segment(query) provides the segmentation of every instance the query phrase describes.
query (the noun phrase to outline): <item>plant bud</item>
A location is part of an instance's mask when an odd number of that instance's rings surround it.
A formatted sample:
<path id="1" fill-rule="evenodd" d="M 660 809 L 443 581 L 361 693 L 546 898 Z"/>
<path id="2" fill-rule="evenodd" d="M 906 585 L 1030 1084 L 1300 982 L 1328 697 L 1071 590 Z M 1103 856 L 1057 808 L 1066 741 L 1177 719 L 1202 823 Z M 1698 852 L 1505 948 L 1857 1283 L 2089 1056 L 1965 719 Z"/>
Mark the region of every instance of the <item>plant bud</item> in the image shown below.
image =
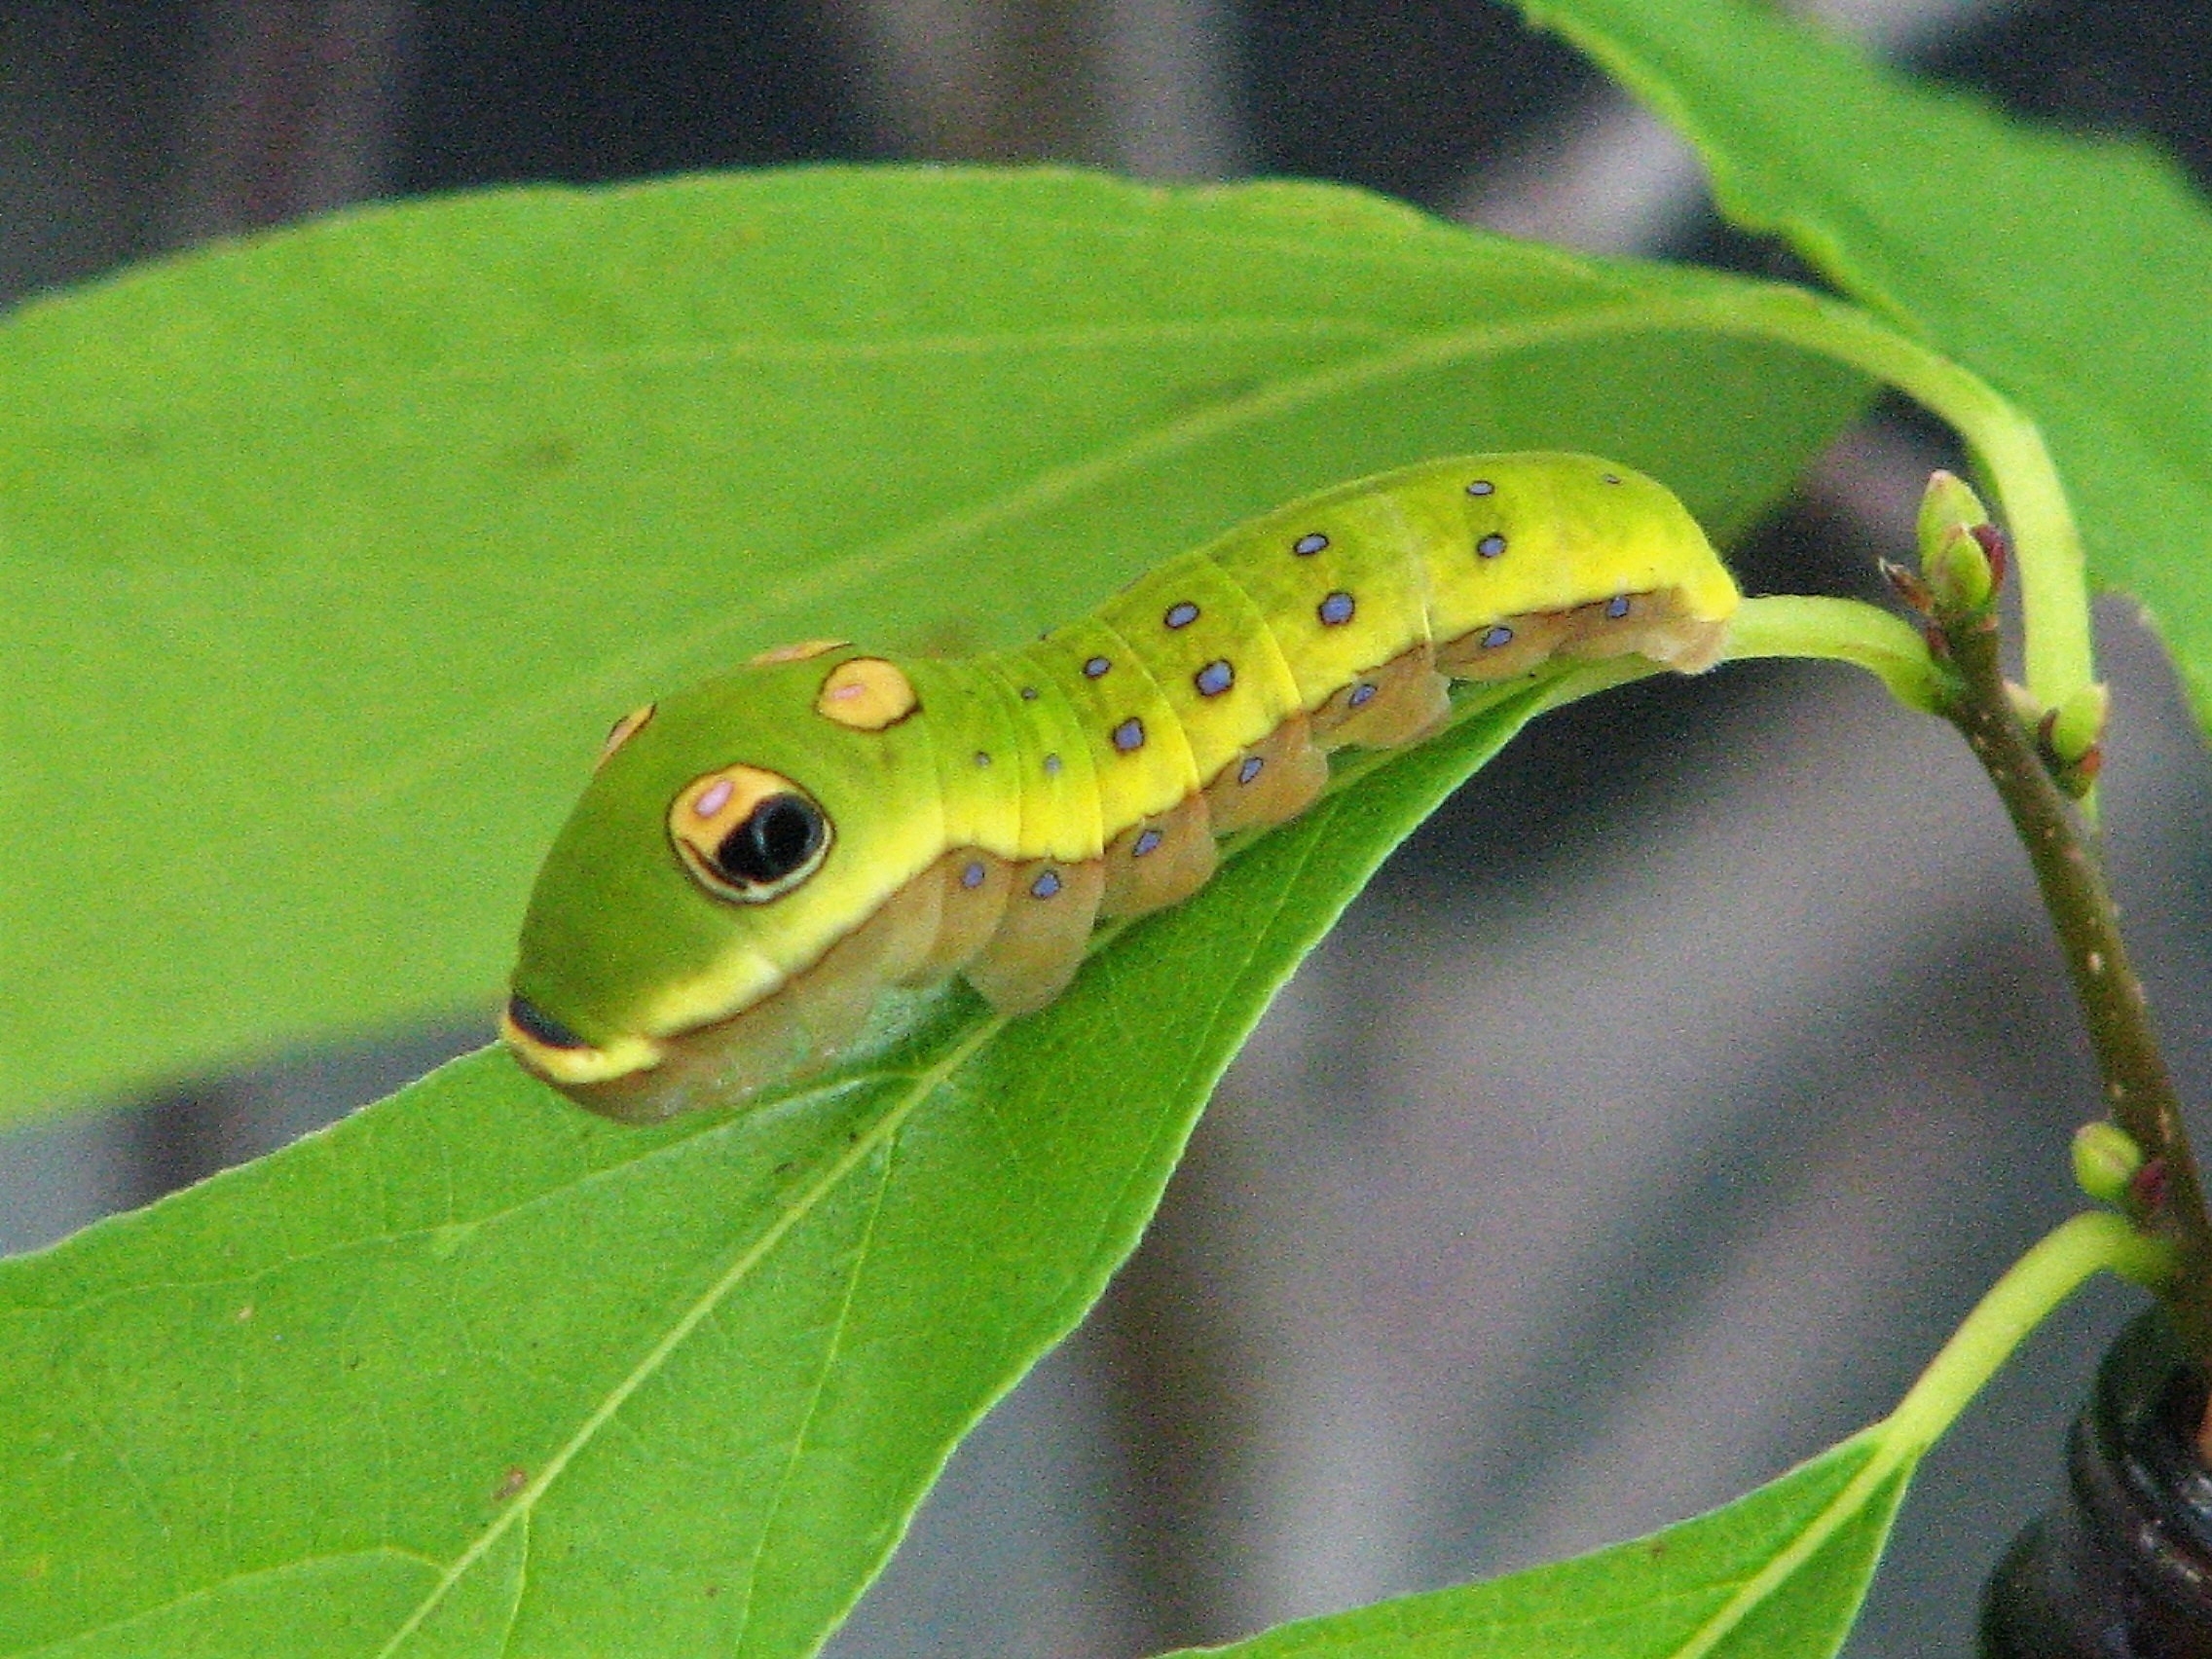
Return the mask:
<path id="1" fill-rule="evenodd" d="M 1992 519 L 1972 488 L 1954 474 L 1940 468 L 1932 474 L 1918 513 L 1917 535 L 1924 562 L 1948 539 L 1954 531 L 1964 533 Z"/>
<path id="2" fill-rule="evenodd" d="M 2082 1124 L 2073 1137 L 2071 1150 L 2075 1178 L 2082 1191 L 2094 1200 L 2123 1206 L 2129 1195 L 2129 1185 L 2145 1162 L 2143 1151 L 2132 1137 L 2110 1121 L 2100 1120 Z"/>
<path id="3" fill-rule="evenodd" d="M 1918 535 L 1923 575 L 1938 609 L 1954 612 L 1973 612 L 1987 608 L 1999 578 L 1987 547 L 1975 533 L 1990 526 L 1988 513 L 1972 488 L 1953 474 L 1940 470 L 1933 473 L 1918 515 Z"/>
<path id="4" fill-rule="evenodd" d="M 2056 708 L 2046 738 L 2053 756 L 2063 764 L 2077 764 L 2101 742 L 2110 709 L 2110 689 L 2102 682 L 2092 682 L 2080 688 Z"/>

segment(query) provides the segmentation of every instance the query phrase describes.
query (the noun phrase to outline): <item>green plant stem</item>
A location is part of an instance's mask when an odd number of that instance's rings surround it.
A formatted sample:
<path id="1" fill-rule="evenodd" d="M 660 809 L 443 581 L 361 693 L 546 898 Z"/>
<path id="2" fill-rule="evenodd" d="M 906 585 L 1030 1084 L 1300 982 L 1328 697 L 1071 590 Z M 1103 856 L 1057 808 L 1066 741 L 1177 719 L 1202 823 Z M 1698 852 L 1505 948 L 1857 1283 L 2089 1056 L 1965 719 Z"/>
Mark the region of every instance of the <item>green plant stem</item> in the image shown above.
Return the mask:
<path id="1" fill-rule="evenodd" d="M 2083 545 L 2066 494 L 2040 429 L 2024 412 L 1968 369 L 1853 306 L 1801 289 L 1776 285 L 1697 307 L 1700 323 L 1718 332 L 1784 340 L 1844 362 L 1903 392 L 1961 433 L 1986 477 L 2016 548 L 2024 614 L 2024 671 L 2027 686 L 2046 707 L 2058 707 L 2094 678 Z"/>
<path id="2" fill-rule="evenodd" d="M 1912 1456 L 1938 1439 L 2023 1339 L 2094 1273 L 2104 1270 L 2157 1293 L 2169 1287 L 2176 1258 L 2171 1246 L 2107 1210 L 2077 1214 L 2042 1238 L 1995 1283 L 1942 1346 L 1881 1427 Z"/>
<path id="3" fill-rule="evenodd" d="M 1922 635 L 1897 614 L 1855 600 L 1810 596 L 1777 595 L 1745 599 L 1730 626 L 1724 659 L 1734 661 L 1766 657 L 1822 658 L 1851 663 L 1876 676 L 1901 704 L 1920 713 L 1940 713 L 1946 678 L 1936 670 Z"/>
<path id="4" fill-rule="evenodd" d="M 2139 1220 L 2174 1245 L 2180 1267 L 2166 1294 L 2185 1346 L 2200 1365 L 2212 1366 L 2212 1226 L 2207 1223 L 2200 1174 L 2184 1128 L 2179 1097 L 2151 1027 L 2145 992 L 2127 954 L 2101 867 L 2021 723 L 2004 684 L 1994 615 L 1942 620 L 1958 685 L 1944 711 L 1987 771 L 2028 853 L 2083 1013 L 2111 1117 L 2161 1166 L 2162 1193 Z"/>
<path id="5" fill-rule="evenodd" d="M 2076 1215 L 2041 1239 L 1990 1288 L 1889 1416 L 1837 1448 L 1865 1447 L 1867 1460 L 1790 1542 L 1706 1619 L 1694 1641 L 1670 1650 L 1671 1659 L 1687 1659 L 1715 1651 L 1785 1583 L 1807 1567 L 1842 1529 L 1861 1519 L 1893 1482 L 1911 1471 L 2027 1335 L 2098 1271 L 2109 1271 L 2148 1288 L 2157 1288 L 2171 1270 L 2172 1250 L 2108 1211 Z"/>

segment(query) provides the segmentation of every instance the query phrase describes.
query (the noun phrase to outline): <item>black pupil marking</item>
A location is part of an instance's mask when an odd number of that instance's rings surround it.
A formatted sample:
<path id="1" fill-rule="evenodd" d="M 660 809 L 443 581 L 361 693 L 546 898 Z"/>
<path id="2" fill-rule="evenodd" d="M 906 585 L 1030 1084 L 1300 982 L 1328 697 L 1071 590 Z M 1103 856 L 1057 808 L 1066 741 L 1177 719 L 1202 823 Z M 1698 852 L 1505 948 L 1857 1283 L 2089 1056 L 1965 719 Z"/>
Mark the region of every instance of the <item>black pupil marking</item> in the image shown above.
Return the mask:
<path id="1" fill-rule="evenodd" d="M 1497 558 L 1506 550 L 1506 538 L 1501 535 L 1493 533 L 1483 537 L 1477 544 L 1476 550 L 1479 556 L 1486 559 Z"/>
<path id="2" fill-rule="evenodd" d="M 1488 497 L 1494 493 L 1495 485 L 1490 480 L 1478 480 L 1469 483 L 1466 488 L 1466 493 L 1472 497 Z"/>
<path id="3" fill-rule="evenodd" d="M 1192 602 L 1180 602 L 1168 608 L 1163 617 L 1164 625 L 1170 629 L 1182 629 L 1199 617 L 1199 608 Z"/>
<path id="4" fill-rule="evenodd" d="M 1132 717 L 1116 727 L 1112 734 L 1112 742 L 1118 751 L 1126 754 L 1141 748 L 1145 741 L 1145 732 L 1141 719 Z"/>
<path id="5" fill-rule="evenodd" d="M 1095 679 L 1103 677 L 1111 668 L 1110 660 L 1102 656 L 1094 656 L 1086 661 L 1083 667 L 1083 673 L 1088 678 Z"/>
<path id="6" fill-rule="evenodd" d="M 793 793 L 777 793 L 762 800 L 717 847 L 716 866 L 735 882 L 765 886 L 780 881 L 805 866 L 821 845 L 825 825 L 819 808 L 810 801 Z"/>
<path id="7" fill-rule="evenodd" d="M 1292 551 L 1299 556 L 1312 556 L 1326 549 L 1330 544 L 1329 539 L 1325 535 L 1314 533 L 1304 535 L 1294 543 Z"/>
<path id="8" fill-rule="evenodd" d="M 1351 595 L 1342 590 L 1329 594 L 1316 608 L 1319 619 L 1324 625 L 1335 626 L 1348 622 L 1354 613 L 1354 603 Z"/>
<path id="9" fill-rule="evenodd" d="M 510 997 L 508 1013 L 513 1023 L 537 1041 L 551 1048 L 570 1050 L 582 1049 L 589 1046 L 584 1040 L 545 1014 L 518 993 Z"/>
<path id="10" fill-rule="evenodd" d="M 1231 689 L 1235 682 L 1233 667 L 1226 659 L 1218 659 L 1199 669 L 1194 677 L 1194 684 L 1201 696 L 1210 697 L 1221 695 Z"/>

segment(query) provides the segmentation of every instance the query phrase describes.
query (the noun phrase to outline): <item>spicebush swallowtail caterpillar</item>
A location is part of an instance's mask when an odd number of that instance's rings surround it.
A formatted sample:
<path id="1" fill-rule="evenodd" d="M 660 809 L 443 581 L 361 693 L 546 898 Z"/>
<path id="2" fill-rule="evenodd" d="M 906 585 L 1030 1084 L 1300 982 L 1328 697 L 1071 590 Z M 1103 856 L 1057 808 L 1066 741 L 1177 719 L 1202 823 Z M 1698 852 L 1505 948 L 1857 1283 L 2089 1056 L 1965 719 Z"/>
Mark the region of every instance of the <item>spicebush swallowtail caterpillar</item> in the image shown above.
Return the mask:
<path id="1" fill-rule="evenodd" d="M 884 989 L 962 974 L 1003 1014 L 1024 1014 L 1053 1000 L 1076 974 L 1097 919 L 1139 915 L 1185 900 L 1214 871 L 1217 836 L 1290 820 L 1318 797 L 1334 748 L 1418 743 L 1446 718 L 1448 680 L 1510 680 L 1555 657 L 1641 656 L 1688 673 L 1714 662 L 1740 595 L 1690 514 L 1655 480 L 1587 455 L 1527 452 L 1443 459 L 1335 488 L 1263 516 L 1153 570 L 1088 615 L 1018 648 L 958 660 L 888 659 L 835 641 L 793 645 L 627 717 L 610 733 L 594 777 L 549 853 L 529 903 L 502 1036 L 527 1067 L 587 1108 L 634 1123 L 734 1100 L 825 1062 L 850 1041 Z"/>

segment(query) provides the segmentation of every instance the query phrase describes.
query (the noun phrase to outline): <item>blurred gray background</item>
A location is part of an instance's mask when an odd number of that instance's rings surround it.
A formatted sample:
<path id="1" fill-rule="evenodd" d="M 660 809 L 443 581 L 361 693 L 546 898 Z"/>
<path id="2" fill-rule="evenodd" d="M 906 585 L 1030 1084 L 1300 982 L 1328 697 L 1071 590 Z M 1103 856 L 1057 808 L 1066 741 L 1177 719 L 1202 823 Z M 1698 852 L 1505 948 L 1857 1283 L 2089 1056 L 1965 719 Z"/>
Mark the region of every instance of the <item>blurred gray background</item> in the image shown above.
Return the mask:
<path id="1" fill-rule="evenodd" d="M 1004 1404 L 960 1452 L 903 1552 L 833 1646 L 840 1659 L 1128 1656 L 1591 1548 L 1722 1501 L 1881 1414 L 1987 1280 L 2071 1206 L 2064 1137 L 2094 1106 L 2084 1047 L 2017 849 L 1948 730 L 1905 717 L 1851 675 L 1782 664 L 1628 691 L 1555 717 L 1468 788 L 1406 849 L 1290 989 L 1212 1106 L 1150 1238 L 1090 1323 Z M 815 158 L 1056 159 L 1178 179 L 1287 173 L 1364 183 L 1493 227 L 1584 246 L 1793 273 L 1788 256 L 1718 226 L 1689 157 L 1566 49 L 1472 0 L 752 0 L 727 6 L 375 0 L 92 0 L 0 5 L 0 296 L 18 297 L 155 252 L 366 198 L 539 177 L 580 181 Z M 2193 0 L 1839 0 L 1814 9 L 1889 55 L 2068 125 L 2155 135 L 2204 182 L 2212 173 L 2212 10 Z M 0 1250 L 22 1250 L 291 1138 L 483 1039 L 475 1013 L 373 1049 L 324 1052 L 0 1139 Z M 2129 1296 L 2103 1286 L 2044 1331 L 1925 1469 L 1854 1655 L 1965 1654 L 1980 1575 L 2056 1483 L 2059 1434 Z M 2210 1080 L 2212 775 L 2162 661 L 2127 610 L 2101 611 L 2104 663 L 2118 695 L 2106 808 L 2113 871 L 2163 1029 L 2193 1099 Z M 1869 593 L 1872 558 L 1903 555 L 1926 470 L 1954 458 L 1911 412 L 1887 408 L 1836 447 L 1737 566 L 1752 587 Z"/>

